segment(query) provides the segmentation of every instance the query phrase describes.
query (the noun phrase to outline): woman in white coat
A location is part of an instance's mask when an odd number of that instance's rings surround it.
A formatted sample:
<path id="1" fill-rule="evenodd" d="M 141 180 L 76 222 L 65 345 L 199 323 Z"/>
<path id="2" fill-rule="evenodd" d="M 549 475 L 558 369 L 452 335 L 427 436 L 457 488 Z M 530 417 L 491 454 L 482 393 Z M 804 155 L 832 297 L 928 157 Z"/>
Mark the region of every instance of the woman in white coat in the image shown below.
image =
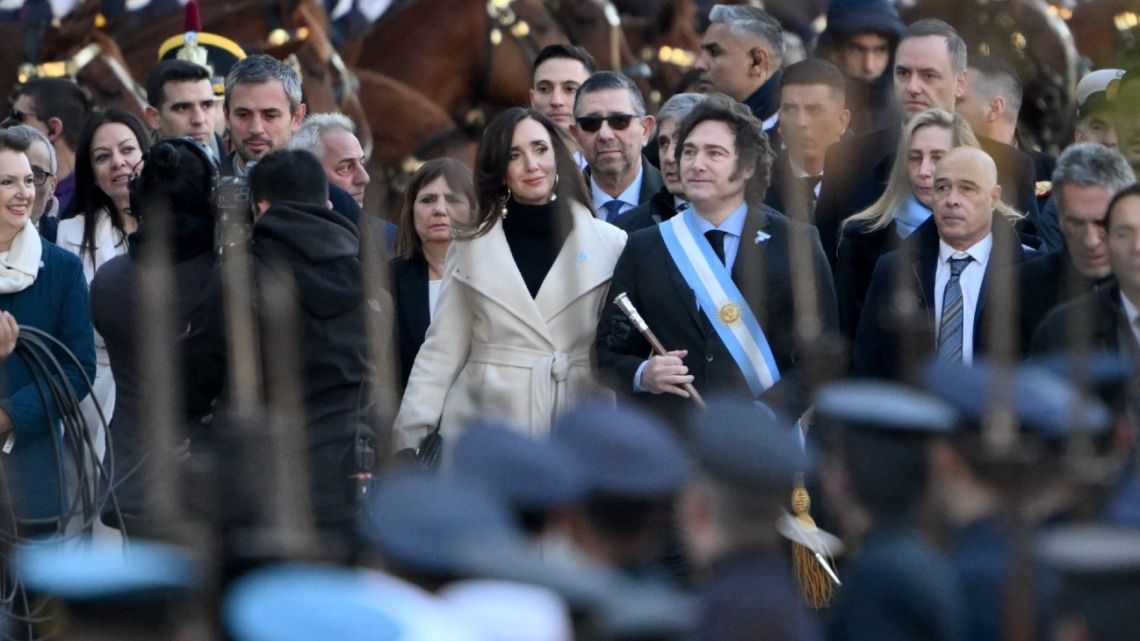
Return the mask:
<path id="1" fill-rule="evenodd" d="M 553 417 L 583 400 L 602 393 L 590 369 L 589 354 L 612 273 L 625 241 L 625 232 L 594 218 L 582 176 L 554 123 L 535 111 L 515 107 L 499 115 L 486 129 L 476 162 L 476 188 L 480 206 L 473 224 L 449 248 L 436 314 L 414 364 L 395 425 L 397 450 L 413 448 L 438 425 L 446 447 L 470 421 L 483 416 L 504 420 L 536 437 L 547 437 Z"/>
<path id="2" fill-rule="evenodd" d="M 111 108 L 90 117 L 80 137 L 76 155 L 76 216 L 59 222 L 56 241 L 60 247 L 80 256 L 88 286 L 99 267 L 109 260 L 127 251 L 127 236 L 137 230 L 137 222 L 130 212 L 129 183 L 142 169 L 144 155 L 149 147 L 149 137 L 141 121 L 123 109 Z M 95 335 L 97 369 L 93 396 L 98 402 L 108 425 L 113 415 L 115 392 L 109 357 L 102 337 Z M 97 453 L 102 456 L 105 442 L 99 415 L 90 399 L 85 399 L 82 405 L 83 415 Z"/>

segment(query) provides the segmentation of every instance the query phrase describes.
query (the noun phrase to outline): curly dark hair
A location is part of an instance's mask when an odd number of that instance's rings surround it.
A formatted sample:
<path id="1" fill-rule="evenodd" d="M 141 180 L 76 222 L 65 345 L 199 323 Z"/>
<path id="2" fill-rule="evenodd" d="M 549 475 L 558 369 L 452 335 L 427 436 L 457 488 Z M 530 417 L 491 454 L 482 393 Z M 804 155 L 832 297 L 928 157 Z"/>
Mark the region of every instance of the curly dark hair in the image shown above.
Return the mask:
<path id="1" fill-rule="evenodd" d="M 775 155 L 769 143 L 767 134 L 763 130 L 762 124 L 751 112 L 747 106 L 721 94 L 713 94 L 704 102 L 696 106 L 679 124 L 675 149 L 676 161 L 680 163 L 684 143 L 695 127 L 706 121 L 715 121 L 725 123 L 733 133 L 738 156 L 736 169 L 732 178 L 738 178 L 744 167 L 755 166 L 755 171 L 746 188 L 746 199 L 750 204 L 763 201 L 770 182 L 770 174 Z"/>

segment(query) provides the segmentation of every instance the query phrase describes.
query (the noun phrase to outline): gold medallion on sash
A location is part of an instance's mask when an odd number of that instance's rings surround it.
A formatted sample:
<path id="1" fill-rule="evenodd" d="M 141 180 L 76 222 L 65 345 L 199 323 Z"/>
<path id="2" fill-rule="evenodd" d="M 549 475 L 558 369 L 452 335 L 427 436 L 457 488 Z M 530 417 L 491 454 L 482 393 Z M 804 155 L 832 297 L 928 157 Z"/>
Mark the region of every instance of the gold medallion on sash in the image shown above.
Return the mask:
<path id="1" fill-rule="evenodd" d="M 729 301 L 719 306 L 718 311 L 719 320 L 727 325 L 731 325 L 739 321 L 741 316 L 741 308 L 737 303 Z"/>

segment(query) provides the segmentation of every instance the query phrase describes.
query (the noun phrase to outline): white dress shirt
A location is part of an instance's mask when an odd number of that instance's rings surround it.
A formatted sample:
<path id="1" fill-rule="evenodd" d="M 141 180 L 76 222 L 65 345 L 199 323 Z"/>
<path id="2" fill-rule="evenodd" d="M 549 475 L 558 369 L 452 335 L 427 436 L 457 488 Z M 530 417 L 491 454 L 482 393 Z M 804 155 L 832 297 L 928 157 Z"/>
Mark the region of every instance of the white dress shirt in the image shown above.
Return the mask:
<path id="1" fill-rule="evenodd" d="M 972 363 L 974 344 L 974 321 L 985 272 L 991 253 L 993 240 L 991 233 L 963 252 L 955 250 L 943 241 L 939 240 L 939 259 L 935 275 L 934 290 L 935 301 L 934 310 L 934 318 L 936 334 L 940 331 L 944 292 L 951 275 L 950 258 L 964 258 L 968 255 L 974 259 L 961 272 L 959 278 L 963 305 L 962 362 L 968 365 Z"/>
<path id="2" fill-rule="evenodd" d="M 639 201 L 644 170 L 642 165 L 632 183 L 616 198 L 624 202 L 618 214 L 622 215 L 640 204 Z M 591 196 L 593 208 L 597 217 L 605 221 L 606 211 L 604 205 L 615 198 L 601 189 L 591 176 L 590 183 Z"/>

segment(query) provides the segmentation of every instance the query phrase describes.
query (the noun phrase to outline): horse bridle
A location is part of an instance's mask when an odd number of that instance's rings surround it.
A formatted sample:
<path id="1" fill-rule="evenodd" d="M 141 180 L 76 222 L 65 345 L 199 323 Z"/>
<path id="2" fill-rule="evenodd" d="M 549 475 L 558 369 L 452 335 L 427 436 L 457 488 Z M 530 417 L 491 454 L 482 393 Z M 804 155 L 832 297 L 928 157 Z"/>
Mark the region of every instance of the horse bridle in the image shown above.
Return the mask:
<path id="1" fill-rule="evenodd" d="M 140 110 L 144 110 L 147 105 L 144 89 L 137 83 L 123 64 L 115 57 L 108 54 L 99 43 L 93 42 L 81 48 L 70 58 L 66 60 L 37 63 L 24 63 L 20 65 L 18 73 L 19 82 L 23 83 L 36 78 L 77 78 L 78 74 L 96 59 L 101 59 L 108 67 L 120 83 L 127 88 L 128 92 L 135 100 Z"/>
<path id="2" fill-rule="evenodd" d="M 644 62 L 636 62 L 627 67 L 623 67 L 621 63 L 621 41 L 622 37 L 620 13 L 611 0 L 589 0 L 601 8 L 608 27 L 611 64 L 611 68 L 620 71 L 630 77 L 647 77 L 651 74 Z M 577 41 L 576 32 L 572 25 L 561 12 L 560 0 L 543 0 L 554 20 L 571 41 Z M 653 54 L 646 55 L 646 51 L 653 51 L 648 47 L 643 50 L 641 60 L 646 61 L 652 59 Z"/>
<path id="3" fill-rule="evenodd" d="M 465 119 L 469 124 L 481 123 L 486 117 L 479 105 L 486 99 L 494 60 L 494 50 L 504 42 L 503 30 L 509 34 L 529 60 L 534 60 L 538 52 L 531 37 L 531 29 L 529 23 L 520 17 L 511 7 L 514 0 L 487 0 L 485 8 L 487 18 L 486 22 L 484 63 L 477 76 L 473 99 L 474 106 L 466 112 Z"/>

